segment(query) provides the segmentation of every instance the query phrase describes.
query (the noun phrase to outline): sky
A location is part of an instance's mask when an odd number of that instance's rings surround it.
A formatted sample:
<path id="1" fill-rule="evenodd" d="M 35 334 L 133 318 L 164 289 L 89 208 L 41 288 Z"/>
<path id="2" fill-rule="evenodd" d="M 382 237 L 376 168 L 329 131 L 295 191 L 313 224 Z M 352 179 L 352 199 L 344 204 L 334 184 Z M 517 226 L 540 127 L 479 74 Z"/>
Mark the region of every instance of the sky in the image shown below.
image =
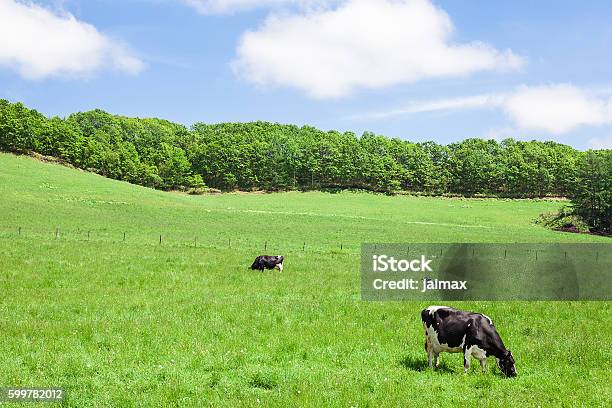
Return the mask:
<path id="1" fill-rule="evenodd" d="M 521 1 L 451 0 L 38 0 L 28 1 L 0 0 L 0 98 L 21 102 L 51 117 L 99 108 L 119 115 L 162 118 L 185 124 L 261 120 L 360 133 L 367 131 L 408 140 L 450 143 L 471 137 L 552 140 L 582 149 L 612 147 L 612 2 L 593 0 L 586 2 L 558 0 Z"/>

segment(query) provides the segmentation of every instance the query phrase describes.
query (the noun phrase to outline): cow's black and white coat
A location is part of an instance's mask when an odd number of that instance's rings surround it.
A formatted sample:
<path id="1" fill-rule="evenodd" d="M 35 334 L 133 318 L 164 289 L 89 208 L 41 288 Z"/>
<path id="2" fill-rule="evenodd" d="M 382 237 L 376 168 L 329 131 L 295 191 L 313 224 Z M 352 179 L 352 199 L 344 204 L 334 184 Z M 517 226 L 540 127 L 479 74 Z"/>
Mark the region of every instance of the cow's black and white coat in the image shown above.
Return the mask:
<path id="1" fill-rule="evenodd" d="M 431 368 L 433 359 L 437 368 L 439 353 L 444 352 L 462 352 L 464 356 L 464 372 L 468 371 L 470 364 L 470 357 L 472 356 L 479 360 L 483 371 L 486 367 L 486 358 L 490 356 L 495 357 L 502 372 L 509 377 L 517 376 L 512 353 L 504 345 L 491 319 L 483 314 L 464 311 L 444 306 L 431 306 L 421 312 L 421 316 L 426 335 L 425 348 L 428 354 L 428 363 Z"/>
<path id="2" fill-rule="evenodd" d="M 262 255 L 264 256 L 258 256 L 255 260 L 251 266 L 251 270 L 259 270 L 263 271 L 265 269 L 273 269 L 275 268 L 282 272 L 283 268 L 283 263 L 284 257 L 280 255 L 274 256 Z"/>

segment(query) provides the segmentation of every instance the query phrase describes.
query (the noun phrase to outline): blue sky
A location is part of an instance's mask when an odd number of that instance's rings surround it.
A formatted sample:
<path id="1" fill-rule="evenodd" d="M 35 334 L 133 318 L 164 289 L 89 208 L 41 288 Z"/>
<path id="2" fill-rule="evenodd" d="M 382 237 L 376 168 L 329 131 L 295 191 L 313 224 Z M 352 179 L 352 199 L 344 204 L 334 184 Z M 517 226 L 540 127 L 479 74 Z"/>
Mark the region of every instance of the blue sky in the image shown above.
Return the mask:
<path id="1" fill-rule="evenodd" d="M 443 143 L 474 137 L 556 140 L 580 148 L 612 148 L 612 3 L 604 1 L 517 1 L 499 2 L 468 0 L 439 1 L 413 0 L 107 0 L 28 1 L 0 0 L 0 97 L 21 102 L 51 116 L 98 108 L 121 115 L 164 118 L 182 123 L 265 120 L 361 133 L 365 130 L 416 141 L 433 140 Z"/>

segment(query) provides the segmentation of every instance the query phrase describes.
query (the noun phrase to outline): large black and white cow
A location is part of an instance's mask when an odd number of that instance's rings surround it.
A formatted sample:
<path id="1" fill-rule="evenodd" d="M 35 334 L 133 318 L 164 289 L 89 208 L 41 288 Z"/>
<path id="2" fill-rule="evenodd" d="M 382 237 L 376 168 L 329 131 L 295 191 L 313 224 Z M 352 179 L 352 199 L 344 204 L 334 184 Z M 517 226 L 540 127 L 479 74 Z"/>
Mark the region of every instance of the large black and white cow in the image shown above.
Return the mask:
<path id="1" fill-rule="evenodd" d="M 467 374 L 470 364 L 470 357 L 473 356 L 480 361 L 481 366 L 484 371 L 486 369 L 486 357 L 493 356 L 497 359 L 499 367 L 503 374 L 509 377 L 517 376 L 513 356 L 510 350 L 506 349 L 490 318 L 483 314 L 468 312 L 444 306 L 431 306 L 421 312 L 421 316 L 426 335 L 425 348 L 428 354 L 428 365 L 432 368 L 432 357 L 435 361 L 436 368 L 438 364 L 439 352 L 462 352 L 464 357 L 464 370 Z"/>
<path id="2" fill-rule="evenodd" d="M 262 255 L 264 256 L 258 256 L 255 260 L 251 266 L 251 270 L 258 270 L 262 271 L 265 269 L 273 269 L 275 268 L 282 272 L 283 268 L 283 263 L 284 257 L 280 255 L 274 256 Z"/>

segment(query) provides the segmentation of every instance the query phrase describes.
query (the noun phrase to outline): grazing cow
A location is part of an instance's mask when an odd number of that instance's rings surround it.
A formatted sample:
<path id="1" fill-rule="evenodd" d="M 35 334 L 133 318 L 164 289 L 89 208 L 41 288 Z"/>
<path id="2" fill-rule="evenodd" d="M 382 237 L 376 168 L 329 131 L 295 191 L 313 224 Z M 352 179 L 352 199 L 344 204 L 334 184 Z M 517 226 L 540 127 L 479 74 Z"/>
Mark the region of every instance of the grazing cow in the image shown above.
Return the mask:
<path id="1" fill-rule="evenodd" d="M 255 260 L 251 266 L 251 270 L 258 270 L 262 271 L 265 269 L 273 269 L 275 268 L 282 272 L 283 268 L 283 263 L 284 257 L 280 255 L 274 256 L 262 255 L 264 256 L 258 256 Z"/>
<path id="2" fill-rule="evenodd" d="M 436 367 L 438 366 L 438 357 L 440 352 L 462 352 L 464 356 L 464 373 L 468 371 L 470 364 L 470 355 L 479 360 L 484 372 L 486 365 L 486 358 L 490 356 L 496 357 L 500 369 L 508 378 L 517 376 L 513 356 L 510 350 L 506 349 L 490 318 L 482 314 L 463 311 L 443 306 L 431 306 L 421 312 L 421 316 L 426 335 L 425 348 L 428 354 L 428 366 L 432 368 L 432 357 L 434 358 Z"/>

